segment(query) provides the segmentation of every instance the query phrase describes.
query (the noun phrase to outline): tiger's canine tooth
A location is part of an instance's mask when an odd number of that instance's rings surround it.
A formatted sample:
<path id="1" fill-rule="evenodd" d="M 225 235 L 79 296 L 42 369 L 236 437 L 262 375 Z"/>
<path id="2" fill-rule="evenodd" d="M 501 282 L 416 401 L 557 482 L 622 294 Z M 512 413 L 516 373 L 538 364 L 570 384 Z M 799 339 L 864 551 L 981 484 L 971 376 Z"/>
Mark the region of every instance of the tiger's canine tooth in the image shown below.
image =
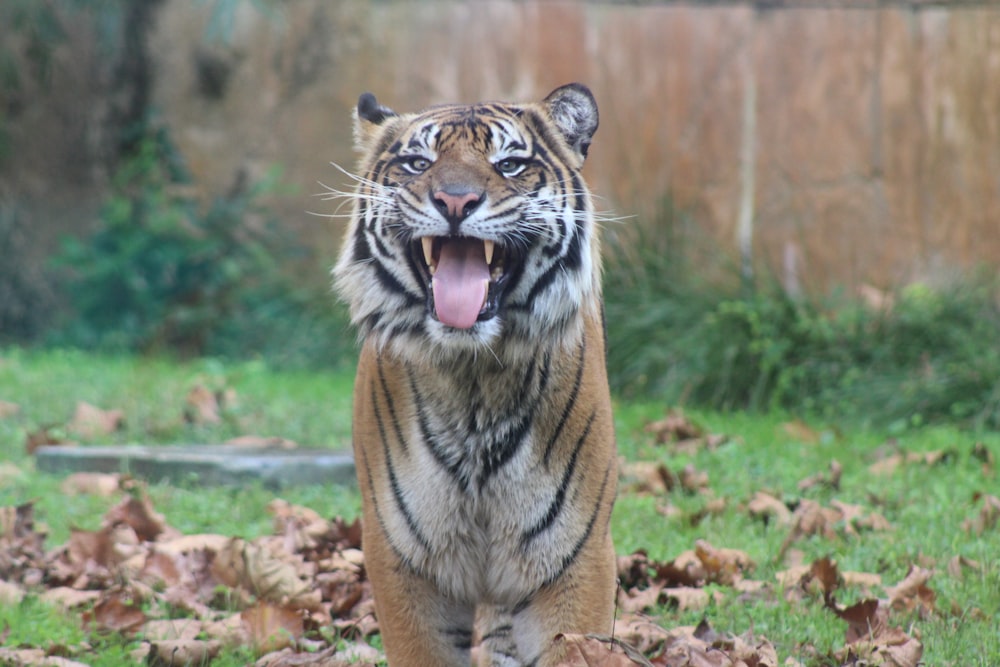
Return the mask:
<path id="1" fill-rule="evenodd" d="M 489 265 L 492 263 L 494 252 L 494 241 L 490 240 L 483 240 L 484 247 L 486 264 Z"/>
<path id="2" fill-rule="evenodd" d="M 433 274 L 433 272 L 436 267 L 433 258 L 433 237 L 429 236 L 421 237 L 421 241 L 425 262 Z"/>

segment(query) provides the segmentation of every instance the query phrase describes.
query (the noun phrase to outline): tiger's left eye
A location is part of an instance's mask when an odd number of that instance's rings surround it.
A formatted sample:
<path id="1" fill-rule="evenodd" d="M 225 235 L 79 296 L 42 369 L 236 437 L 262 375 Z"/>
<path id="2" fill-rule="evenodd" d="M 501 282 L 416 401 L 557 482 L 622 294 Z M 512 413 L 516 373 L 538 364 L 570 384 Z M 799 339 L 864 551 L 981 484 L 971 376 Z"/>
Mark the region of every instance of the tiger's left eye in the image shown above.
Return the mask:
<path id="1" fill-rule="evenodd" d="M 495 167 L 503 176 L 515 176 L 525 169 L 527 165 L 527 160 L 515 158 L 505 158 L 495 163 Z"/>
<path id="2" fill-rule="evenodd" d="M 403 164 L 406 169 L 412 173 L 417 174 L 427 170 L 431 165 L 431 161 L 425 157 L 415 156 L 406 160 Z"/>

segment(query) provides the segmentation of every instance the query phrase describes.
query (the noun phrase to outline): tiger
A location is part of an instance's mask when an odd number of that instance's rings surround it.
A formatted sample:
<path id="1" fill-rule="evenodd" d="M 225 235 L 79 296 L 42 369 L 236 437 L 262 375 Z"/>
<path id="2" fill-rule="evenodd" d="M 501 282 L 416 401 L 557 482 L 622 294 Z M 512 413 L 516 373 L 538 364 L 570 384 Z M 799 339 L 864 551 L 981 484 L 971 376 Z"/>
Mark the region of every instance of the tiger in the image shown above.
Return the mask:
<path id="1" fill-rule="evenodd" d="M 495 666 L 556 665 L 553 638 L 562 633 L 611 633 L 614 615 L 617 566 L 609 525 L 617 485 L 617 457 L 607 373 L 598 225 L 582 168 L 600 118 L 593 93 L 581 83 L 555 88 L 542 102 L 447 104 L 412 113 L 396 113 L 367 92 L 359 97 L 354 116 L 354 139 L 360 159 L 349 222 L 333 272 L 336 287 L 358 332 L 360 351 L 355 382 L 352 433 L 358 487 L 362 497 L 362 544 L 386 658 L 391 666 Z"/>

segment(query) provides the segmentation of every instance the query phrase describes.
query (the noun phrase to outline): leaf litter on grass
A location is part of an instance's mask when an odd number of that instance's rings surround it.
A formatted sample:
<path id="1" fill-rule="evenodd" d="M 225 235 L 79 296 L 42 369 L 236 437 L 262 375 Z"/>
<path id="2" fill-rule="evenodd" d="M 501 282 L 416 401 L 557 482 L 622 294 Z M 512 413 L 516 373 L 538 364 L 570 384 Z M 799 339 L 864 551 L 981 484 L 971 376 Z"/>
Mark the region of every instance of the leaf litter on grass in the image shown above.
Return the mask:
<path id="1" fill-rule="evenodd" d="M 378 630 L 369 584 L 365 576 L 358 521 L 327 520 L 312 510 L 276 499 L 267 507 L 273 518 L 273 534 L 251 540 L 225 535 L 181 535 L 154 509 L 141 483 L 119 477 L 122 498 L 106 513 L 97 531 L 73 530 L 67 543 L 45 552 L 42 535 L 35 530 L 32 504 L 0 509 L 0 516 L 7 517 L 0 543 L 0 574 L 20 594 L 38 594 L 80 617 L 86 630 L 97 634 L 116 633 L 139 642 L 132 656 L 149 664 L 178 665 L 209 661 L 228 646 L 251 647 L 262 667 L 307 665 L 374 664 L 382 658 L 364 644 Z M 631 638 L 650 648 L 648 658 L 609 639 L 566 635 L 554 640 L 554 650 L 565 653 L 567 665 L 649 664 L 658 666 L 681 665 L 679 655 L 705 655 L 706 665 L 739 664 L 717 660 L 745 646 L 740 639 L 661 629 L 645 639 L 629 616 L 623 622 Z M 754 565 L 745 554 L 700 542 L 669 564 L 622 562 L 623 573 L 638 580 L 643 569 L 693 589 L 711 582 L 732 586 Z M 73 658 L 85 660 L 89 649 L 81 647 Z M 760 660 L 746 664 L 775 664 Z"/>
<path id="2" fill-rule="evenodd" d="M 114 485 L 123 496 L 96 531 L 74 530 L 67 544 L 45 553 L 40 547 L 45 535 L 34 532 L 30 504 L 1 509 L 0 574 L 14 600 L 34 592 L 80 615 L 94 633 L 113 632 L 137 637 L 136 659 L 163 665 L 207 662 L 230 646 L 251 647 L 261 667 L 375 664 L 383 658 L 366 641 L 378 632 L 370 586 L 365 577 L 359 524 L 326 519 L 307 508 L 276 500 L 269 505 L 274 534 L 252 540 L 222 535 L 179 535 L 151 506 L 140 485 L 125 477 L 110 480 L 67 480 L 67 493 L 105 493 Z M 666 629 L 647 616 L 669 608 L 698 611 L 732 593 L 743 599 L 776 600 L 781 593 L 792 606 L 819 603 L 846 624 L 843 647 L 815 657 L 820 664 L 915 666 L 923 651 L 918 632 L 901 628 L 900 616 L 927 618 L 936 613 L 935 595 L 928 585 L 931 570 L 917 568 L 894 586 L 886 586 L 878 574 L 841 571 L 831 559 L 778 572 L 776 583 L 752 578 L 757 566 L 746 552 L 699 541 L 671 561 L 654 561 L 641 551 L 619 559 L 621 618 L 617 621 L 614 638 L 570 635 L 557 638 L 553 649 L 564 652 L 566 665 L 778 665 L 775 649 L 763 636 L 719 634 L 707 624 Z M 794 544 L 803 539 L 845 540 L 865 532 L 893 530 L 885 518 L 858 505 L 832 500 L 826 503 L 759 490 L 743 504 L 715 496 L 707 475 L 690 464 L 676 469 L 662 463 L 624 464 L 623 493 L 646 493 L 662 498 L 678 493 L 706 499 L 705 508 L 688 516 L 694 526 L 699 516 L 733 507 L 788 531 L 777 560 L 793 560 Z M 710 450 L 738 439 L 711 435 L 675 414 L 649 431 L 677 452 Z M 834 460 L 827 469 L 801 480 L 798 491 L 840 491 L 844 469 Z M 980 512 L 964 526 L 967 532 L 981 533 L 995 528 L 998 504 L 994 496 L 982 494 Z M 965 572 L 981 570 L 978 562 L 958 556 L 948 565 L 956 580 Z M 847 606 L 837 603 L 837 592 L 857 588 L 863 599 Z M 902 464 L 936 465 L 935 456 Z M 86 656 L 88 648 L 77 647 L 75 658 Z M 986 448 L 982 466 L 993 466 Z M 783 665 L 801 664 L 789 658 Z"/>
<path id="3" fill-rule="evenodd" d="M 840 587 L 858 588 L 867 597 L 883 586 L 881 575 L 862 572 L 840 572 L 833 560 L 823 559 L 776 574 L 789 605 L 806 604 L 818 595 L 824 606 L 848 624 L 844 647 L 818 659 L 844 664 L 893 665 L 899 667 L 915 667 L 922 657 L 923 648 L 918 636 L 890 623 L 890 614 L 917 615 L 927 619 L 934 611 L 934 592 L 926 585 L 932 571 L 914 567 L 906 578 L 894 586 L 884 586 L 887 599 L 869 598 L 845 608 L 837 605 L 834 594 Z M 740 592 L 740 599 L 767 599 L 774 595 L 771 584 L 750 579 L 754 565 L 747 555 L 735 550 L 719 550 L 700 540 L 696 549 L 666 563 L 651 562 L 643 551 L 618 560 L 623 586 L 618 601 L 625 612 L 649 613 L 666 604 L 681 610 L 704 608 L 724 595 L 716 585 L 710 594 L 702 588 L 707 582 L 730 587 Z M 760 489 L 742 507 L 751 515 L 788 532 L 774 559 L 777 563 L 791 556 L 798 541 L 813 537 L 836 541 L 855 538 L 865 532 L 889 532 L 894 528 L 885 517 L 860 505 L 834 499 L 825 504 L 803 497 L 786 498 Z M 634 493 L 664 497 L 678 490 L 690 491 L 670 482 L 678 476 L 663 462 L 642 462 L 623 465 L 625 488 Z M 646 431 L 653 434 L 657 444 L 693 443 L 684 449 L 685 454 L 714 449 L 716 441 L 704 441 L 704 430 L 687 421 L 680 411 L 671 410 L 665 418 L 647 425 Z M 826 470 L 805 477 L 796 485 L 799 493 L 840 491 L 845 468 L 836 460 L 831 460 Z M 818 444 L 824 437 L 798 419 L 783 425 L 786 434 L 803 443 Z M 916 456 L 903 456 L 872 472 L 883 474 L 899 463 L 934 465 L 949 458 L 947 452 Z M 988 499 L 975 523 L 967 522 L 966 531 L 989 525 L 992 502 Z M 730 558 L 717 559 L 728 566 L 714 567 L 713 555 L 730 551 Z M 714 493 L 706 481 L 696 492 L 710 497 Z M 700 574 L 692 563 L 710 567 Z M 954 566 L 961 571 L 961 560 Z M 722 508 L 726 499 L 719 498 Z"/>

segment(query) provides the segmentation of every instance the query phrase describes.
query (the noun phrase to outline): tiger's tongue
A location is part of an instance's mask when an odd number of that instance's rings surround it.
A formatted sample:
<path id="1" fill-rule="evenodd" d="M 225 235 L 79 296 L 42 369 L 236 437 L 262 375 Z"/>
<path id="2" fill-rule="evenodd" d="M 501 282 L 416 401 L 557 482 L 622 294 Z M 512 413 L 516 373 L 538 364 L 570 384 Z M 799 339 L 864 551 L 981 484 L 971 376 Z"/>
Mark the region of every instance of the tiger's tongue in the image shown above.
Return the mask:
<path id="1" fill-rule="evenodd" d="M 441 248 L 436 270 L 432 280 L 434 302 L 437 318 L 445 325 L 466 330 L 474 325 L 486 300 L 490 275 L 489 268 L 485 261 L 483 241 L 474 239 L 446 240 Z"/>

